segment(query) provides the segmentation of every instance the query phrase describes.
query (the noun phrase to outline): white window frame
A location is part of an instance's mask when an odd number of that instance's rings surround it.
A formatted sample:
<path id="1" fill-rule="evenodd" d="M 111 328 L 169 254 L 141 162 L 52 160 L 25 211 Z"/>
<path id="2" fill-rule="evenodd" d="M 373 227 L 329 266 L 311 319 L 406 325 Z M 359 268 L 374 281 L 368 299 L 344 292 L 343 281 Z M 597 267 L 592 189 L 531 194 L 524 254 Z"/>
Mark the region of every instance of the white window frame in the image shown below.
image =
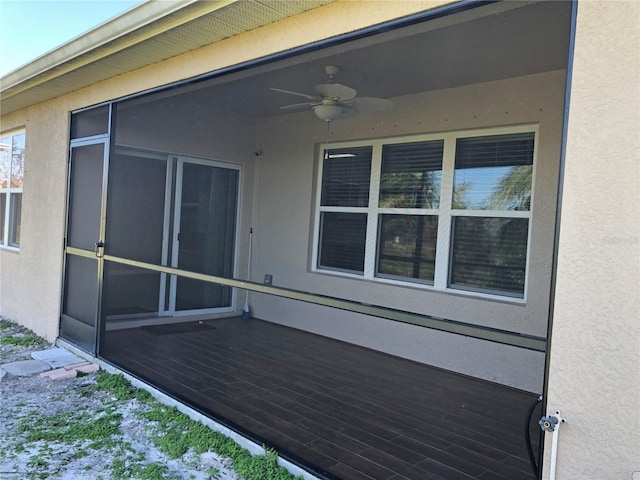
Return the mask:
<path id="1" fill-rule="evenodd" d="M 14 195 L 23 193 L 23 188 L 11 187 L 12 168 L 13 138 L 19 135 L 25 135 L 25 148 L 26 146 L 26 133 L 24 129 L 20 129 L 0 134 L 1 139 L 9 138 L 9 146 L 8 165 L 6 165 L 8 175 L 7 180 L 7 187 L 0 186 L 0 194 L 6 194 L 5 210 L 4 215 L 4 222 L 1 226 L 3 234 L 0 243 L 0 248 L 19 252 L 20 244 L 10 244 L 10 234 L 17 228 L 19 228 L 22 222 L 20 218 L 17 223 L 11 216 L 11 209 Z"/>
<path id="2" fill-rule="evenodd" d="M 314 215 L 312 252 L 310 270 L 315 273 L 332 275 L 375 282 L 484 298 L 512 301 L 516 303 L 526 303 L 528 288 L 529 266 L 531 258 L 531 221 L 534 204 L 534 195 L 539 137 L 537 124 L 522 125 L 455 131 L 436 134 L 426 134 L 347 142 L 319 144 L 319 154 Z M 458 138 L 514 134 L 517 133 L 534 133 L 533 165 L 530 207 L 528 211 L 496 210 L 464 210 L 452 208 L 455 165 L 456 142 Z M 526 258 L 524 291 L 522 297 L 514 297 L 507 294 L 470 290 L 448 286 L 450 260 L 452 252 L 452 217 L 469 217 L 527 218 L 529 222 Z M 403 209 L 378 207 L 383 146 L 404 143 L 428 141 L 443 140 L 444 145 L 439 209 Z M 386 214 L 418 215 L 435 215 L 438 219 L 435 266 L 433 285 L 422 282 L 377 276 L 375 272 L 376 267 L 379 214 Z M 372 146 L 371 175 L 368 207 L 347 207 L 321 206 L 321 199 L 324 159 L 324 150 Z M 364 273 L 360 274 L 334 269 L 319 267 L 320 221 L 322 212 L 365 212 L 367 216 Z"/>

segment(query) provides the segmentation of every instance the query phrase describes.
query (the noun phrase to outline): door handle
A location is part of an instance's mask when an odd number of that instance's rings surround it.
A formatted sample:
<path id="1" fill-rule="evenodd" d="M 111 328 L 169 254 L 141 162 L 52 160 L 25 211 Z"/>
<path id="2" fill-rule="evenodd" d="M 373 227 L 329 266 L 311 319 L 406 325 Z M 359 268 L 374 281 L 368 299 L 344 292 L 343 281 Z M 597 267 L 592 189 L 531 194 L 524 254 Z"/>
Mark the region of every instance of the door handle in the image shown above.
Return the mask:
<path id="1" fill-rule="evenodd" d="M 94 251 L 97 258 L 102 258 L 104 255 L 104 242 L 100 241 L 99 241 L 95 243 L 95 246 Z"/>

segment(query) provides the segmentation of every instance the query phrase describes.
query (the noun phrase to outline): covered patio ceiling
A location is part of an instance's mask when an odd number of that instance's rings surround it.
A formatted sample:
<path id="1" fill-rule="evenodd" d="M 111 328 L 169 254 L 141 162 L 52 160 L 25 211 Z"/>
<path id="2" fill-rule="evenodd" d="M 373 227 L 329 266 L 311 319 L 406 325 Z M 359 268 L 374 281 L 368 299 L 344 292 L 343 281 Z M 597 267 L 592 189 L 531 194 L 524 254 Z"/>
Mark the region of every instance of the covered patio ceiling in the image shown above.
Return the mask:
<path id="1" fill-rule="evenodd" d="M 267 62 L 190 84 L 181 88 L 168 90 L 128 102 L 129 106 L 163 98 L 220 112 L 256 117 L 265 117 L 289 113 L 280 109 L 281 106 L 301 102 L 303 98 L 272 91 L 272 87 L 304 93 L 313 93 L 314 85 L 327 82 L 324 66 L 337 65 L 341 69 L 335 81 L 357 89 L 358 96 L 388 98 L 558 70 L 566 68 L 567 48 L 566 24 L 570 13 L 570 2 L 500 2 L 475 7 L 454 15 L 446 16 L 400 29 L 393 29 L 347 42 L 318 46 L 276 62 Z"/>

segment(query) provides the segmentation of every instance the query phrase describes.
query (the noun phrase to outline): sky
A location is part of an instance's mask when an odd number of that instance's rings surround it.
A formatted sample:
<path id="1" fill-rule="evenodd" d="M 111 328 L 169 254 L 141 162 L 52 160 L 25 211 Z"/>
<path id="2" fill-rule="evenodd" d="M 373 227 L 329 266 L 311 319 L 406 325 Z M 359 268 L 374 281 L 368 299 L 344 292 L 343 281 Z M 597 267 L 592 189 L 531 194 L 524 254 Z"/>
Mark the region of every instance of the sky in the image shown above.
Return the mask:
<path id="1" fill-rule="evenodd" d="M 143 2 L 139 0 L 0 0 L 0 77 L 16 69 L 102 23 Z"/>

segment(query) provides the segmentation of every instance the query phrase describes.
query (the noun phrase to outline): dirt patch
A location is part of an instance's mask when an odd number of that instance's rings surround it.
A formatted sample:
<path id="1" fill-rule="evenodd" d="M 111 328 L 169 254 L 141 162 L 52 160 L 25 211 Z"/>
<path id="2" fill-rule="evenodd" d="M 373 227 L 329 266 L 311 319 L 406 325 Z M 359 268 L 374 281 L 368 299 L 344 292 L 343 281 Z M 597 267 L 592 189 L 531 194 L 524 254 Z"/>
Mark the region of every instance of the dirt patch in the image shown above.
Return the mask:
<path id="1" fill-rule="evenodd" d="M 293 478 L 289 473 L 276 466 L 277 456 L 268 453 L 265 457 L 252 457 L 229 439 L 194 422 L 176 410 L 158 403 L 146 392 L 132 388 L 122 377 L 104 373 L 92 374 L 64 380 L 54 381 L 36 374 L 28 376 L 4 376 L 0 383 L 0 478 L 5 480 L 24 479 L 143 479 L 236 480 L 243 478 Z M 30 359 L 31 352 L 51 347 L 46 342 L 14 323 L 0 318 L 0 364 Z M 236 473 L 245 464 L 256 470 L 263 469 L 278 472 L 273 476 L 265 477 Z M 227 452 L 230 459 L 213 451 Z"/>

